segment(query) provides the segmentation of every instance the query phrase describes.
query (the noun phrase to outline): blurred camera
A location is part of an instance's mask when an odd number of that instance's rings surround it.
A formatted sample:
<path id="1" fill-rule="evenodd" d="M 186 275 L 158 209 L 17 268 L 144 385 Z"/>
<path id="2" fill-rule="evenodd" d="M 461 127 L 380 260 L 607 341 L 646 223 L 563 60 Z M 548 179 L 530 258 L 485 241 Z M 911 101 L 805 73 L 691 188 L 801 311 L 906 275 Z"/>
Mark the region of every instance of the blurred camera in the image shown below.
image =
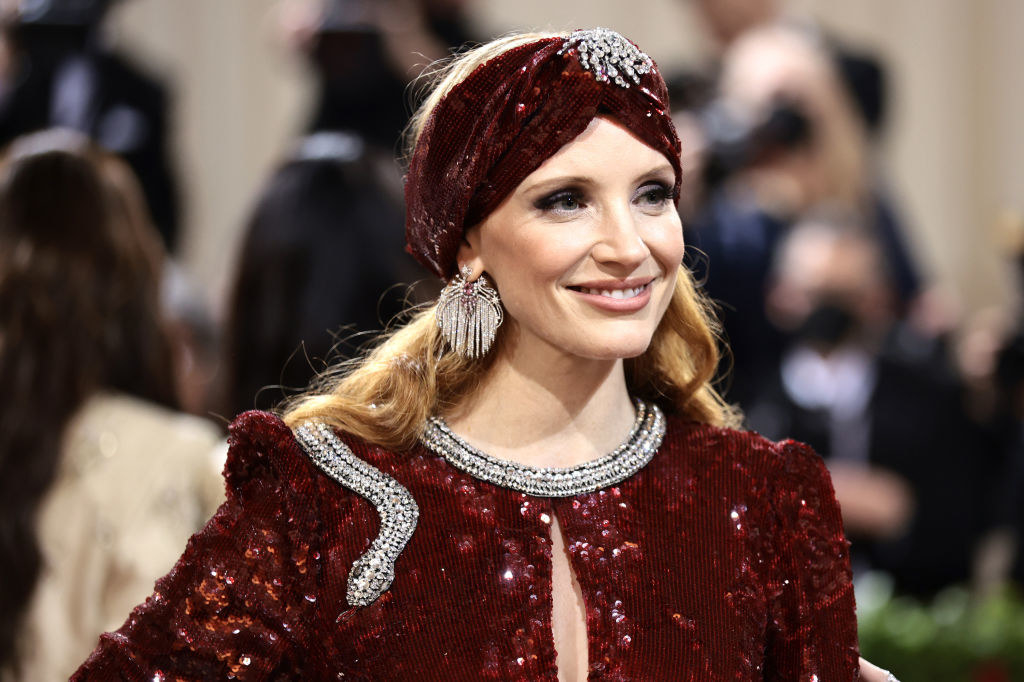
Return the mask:
<path id="1" fill-rule="evenodd" d="M 706 139 L 704 174 L 704 181 L 708 187 L 715 187 L 736 172 L 769 159 L 776 155 L 806 147 L 813 141 L 814 133 L 812 122 L 796 101 L 779 96 L 763 114 L 753 119 L 740 113 L 731 103 L 721 98 L 715 99 L 695 113 Z"/>

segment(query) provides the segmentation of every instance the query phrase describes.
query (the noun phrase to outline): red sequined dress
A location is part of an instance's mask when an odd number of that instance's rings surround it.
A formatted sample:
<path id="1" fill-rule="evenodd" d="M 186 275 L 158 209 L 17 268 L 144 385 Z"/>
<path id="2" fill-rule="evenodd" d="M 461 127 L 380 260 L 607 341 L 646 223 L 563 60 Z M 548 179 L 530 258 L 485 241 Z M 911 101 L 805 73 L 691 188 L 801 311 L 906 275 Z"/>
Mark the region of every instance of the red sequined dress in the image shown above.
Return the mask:
<path id="1" fill-rule="evenodd" d="M 551 518 L 557 516 L 585 602 L 590 680 L 771 680 L 836 682 L 857 679 L 858 659 L 854 601 L 846 543 L 831 485 L 820 458 L 805 446 L 667 417 L 663 441 L 650 460 L 619 483 L 593 492 L 562 497 L 532 495 L 486 481 L 459 468 L 424 444 L 399 455 L 345 436 L 348 454 L 373 468 L 353 485 L 376 487 L 373 471 L 398 484 L 372 501 L 338 482 L 278 418 L 252 411 L 234 421 L 227 470 L 228 500 L 203 530 L 192 538 L 179 562 L 117 632 L 103 635 L 98 647 L 73 680 L 554 680 L 558 678 L 551 624 L 552 602 Z M 354 562 L 368 562 L 375 549 L 397 554 L 391 586 L 362 606 L 352 604 Z M 393 502 L 399 512 L 389 518 L 379 509 Z M 412 495 L 414 510 L 402 505 L 402 494 Z"/>

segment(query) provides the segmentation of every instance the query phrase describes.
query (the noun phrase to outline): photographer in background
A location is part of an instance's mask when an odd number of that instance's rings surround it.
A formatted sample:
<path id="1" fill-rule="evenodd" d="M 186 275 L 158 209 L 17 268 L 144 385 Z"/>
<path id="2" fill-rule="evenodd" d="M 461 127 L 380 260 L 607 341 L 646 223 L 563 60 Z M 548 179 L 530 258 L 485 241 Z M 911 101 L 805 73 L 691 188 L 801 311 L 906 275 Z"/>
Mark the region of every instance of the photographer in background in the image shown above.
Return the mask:
<path id="1" fill-rule="evenodd" d="M 747 405 L 748 426 L 771 438 L 790 437 L 811 444 L 827 461 L 850 541 L 855 574 L 867 568 L 887 571 L 899 591 L 927 597 L 949 585 L 968 581 L 975 549 L 990 521 L 987 506 L 997 482 L 998 458 L 982 429 L 970 420 L 964 410 L 964 387 L 942 360 L 907 352 L 915 330 L 897 316 L 897 298 L 889 266 L 876 236 L 850 216 L 832 212 L 809 215 L 791 228 L 780 244 L 771 273 L 766 315 L 788 338 L 779 365 Z"/>
<path id="2" fill-rule="evenodd" d="M 781 239 L 801 216 L 827 208 L 856 216 L 880 241 L 897 290 L 899 315 L 905 314 L 921 291 L 920 279 L 892 207 L 876 182 L 866 121 L 828 48 L 813 34 L 789 25 L 773 24 L 745 32 L 724 52 L 716 89 L 685 88 L 679 99 L 689 98 L 689 120 L 679 121 L 689 133 L 690 155 L 704 184 L 692 191 L 691 215 L 683 217 L 690 230 L 690 263 L 704 279 L 709 296 L 723 304 L 722 319 L 733 350 L 734 369 L 728 397 L 745 407 L 760 382 L 777 367 L 786 338 L 765 316 L 765 298 L 772 261 Z"/>

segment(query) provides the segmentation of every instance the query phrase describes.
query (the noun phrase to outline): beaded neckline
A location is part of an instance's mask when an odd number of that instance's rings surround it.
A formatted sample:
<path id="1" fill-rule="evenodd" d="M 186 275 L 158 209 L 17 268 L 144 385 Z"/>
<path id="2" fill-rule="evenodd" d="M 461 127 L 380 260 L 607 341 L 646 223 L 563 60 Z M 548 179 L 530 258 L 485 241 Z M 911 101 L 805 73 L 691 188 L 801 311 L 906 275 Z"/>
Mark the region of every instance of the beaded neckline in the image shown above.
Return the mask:
<path id="1" fill-rule="evenodd" d="M 540 497 L 566 497 L 593 492 L 621 482 L 636 473 L 648 463 L 661 445 L 665 432 L 665 418 L 659 407 L 635 398 L 636 419 L 626 440 L 612 452 L 600 458 L 572 467 L 535 467 L 493 457 L 475 448 L 453 432 L 441 417 L 430 417 L 420 440 L 426 448 L 441 456 L 457 468 L 477 478 L 502 487 Z"/>

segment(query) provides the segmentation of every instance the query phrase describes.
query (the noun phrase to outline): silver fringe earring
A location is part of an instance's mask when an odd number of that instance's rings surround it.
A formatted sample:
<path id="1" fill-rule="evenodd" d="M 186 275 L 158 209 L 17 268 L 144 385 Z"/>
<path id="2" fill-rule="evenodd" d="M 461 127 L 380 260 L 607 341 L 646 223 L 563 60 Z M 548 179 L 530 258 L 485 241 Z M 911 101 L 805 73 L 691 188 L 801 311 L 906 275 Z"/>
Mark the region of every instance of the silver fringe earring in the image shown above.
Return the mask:
<path id="1" fill-rule="evenodd" d="M 441 291 L 436 312 L 436 318 L 439 329 L 453 352 L 472 359 L 480 357 L 487 353 L 493 343 L 496 332 L 503 320 L 503 311 L 498 294 L 483 274 L 473 282 L 468 281 L 473 269 L 466 264 Z"/>

